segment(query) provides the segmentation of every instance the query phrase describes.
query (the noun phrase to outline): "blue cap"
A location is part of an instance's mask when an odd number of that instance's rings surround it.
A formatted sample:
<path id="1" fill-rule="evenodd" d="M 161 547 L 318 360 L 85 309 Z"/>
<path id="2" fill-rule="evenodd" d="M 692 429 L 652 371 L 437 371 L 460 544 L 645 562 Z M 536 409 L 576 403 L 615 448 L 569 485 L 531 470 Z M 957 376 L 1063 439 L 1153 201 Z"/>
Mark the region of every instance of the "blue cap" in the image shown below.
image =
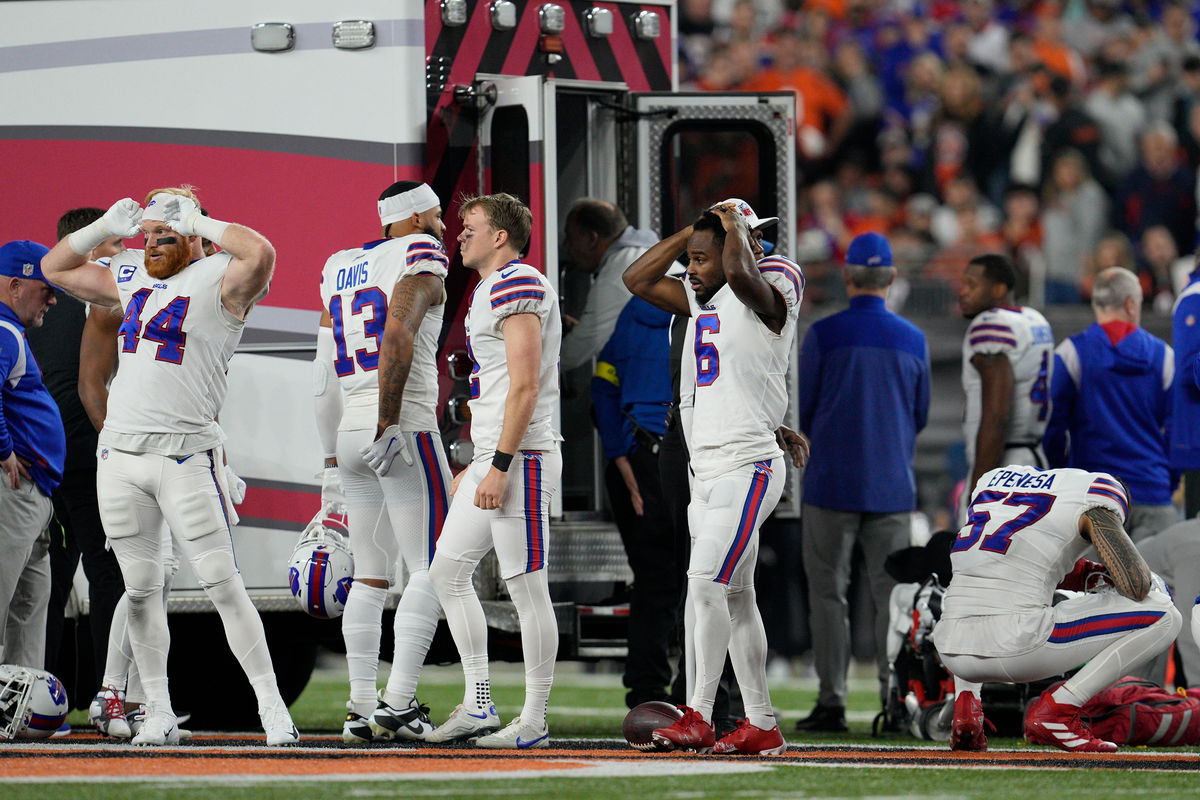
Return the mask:
<path id="1" fill-rule="evenodd" d="M 893 267 L 893 259 L 890 245 L 885 237 L 875 232 L 867 232 L 855 237 L 850 244 L 846 252 L 845 261 L 847 265 L 870 267 Z"/>
<path id="2" fill-rule="evenodd" d="M 48 248 L 38 243 L 27 240 L 17 240 L 6 243 L 0 249 L 0 276 L 39 280 L 51 285 L 42 272 L 40 264 L 43 257 L 49 252 Z"/>

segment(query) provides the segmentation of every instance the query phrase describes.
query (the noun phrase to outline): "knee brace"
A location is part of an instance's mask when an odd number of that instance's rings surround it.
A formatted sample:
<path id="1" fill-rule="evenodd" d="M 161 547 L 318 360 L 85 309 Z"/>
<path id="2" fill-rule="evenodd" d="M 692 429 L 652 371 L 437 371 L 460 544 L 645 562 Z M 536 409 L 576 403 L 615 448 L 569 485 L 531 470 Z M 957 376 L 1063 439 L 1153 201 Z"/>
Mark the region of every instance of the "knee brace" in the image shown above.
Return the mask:
<path id="1" fill-rule="evenodd" d="M 191 560 L 191 564 L 201 586 L 206 590 L 223 584 L 231 580 L 235 575 L 239 574 L 235 564 L 232 552 L 222 549 L 214 549 L 198 555 Z"/>
<path id="2" fill-rule="evenodd" d="M 138 602 L 155 595 L 163 588 L 163 578 L 161 566 L 153 561 L 136 560 L 138 561 L 125 561 L 120 564 L 127 593 L 131 602 Z"/>

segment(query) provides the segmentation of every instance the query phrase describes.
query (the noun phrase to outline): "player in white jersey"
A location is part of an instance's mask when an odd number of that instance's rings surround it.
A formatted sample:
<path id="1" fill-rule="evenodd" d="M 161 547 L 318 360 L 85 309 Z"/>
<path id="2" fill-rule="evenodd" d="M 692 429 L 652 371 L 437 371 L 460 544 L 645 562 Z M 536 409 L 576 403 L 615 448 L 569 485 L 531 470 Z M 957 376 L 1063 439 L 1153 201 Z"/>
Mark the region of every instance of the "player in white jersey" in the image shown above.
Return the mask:
<path id="1" fill-rule="evenodd" d="M 696 687 L 680 721 L 653 734 L 663 746 L 729 753 L 780 753 L 786 748 L 771 707 L 765 674 L 766 636 L 756 602 L 753 577 L 758 547 L 758 528 L 778 503 L 784 485 L 784 457 L 775 437 L 787 405 L 786 373 L 804 286 L 799 266 L 777 255 L 755 262 L 752 235 L 735 205 L 722 204 L 704 215 L 691 226 L 654 246 L 624 273 L 631 292 L 670 312 L 693 318 L 685 345 L 695 356 L 693 411 L 687 437 L 695 479 L 689 513 L 692 549 L 688 572 L 689 601 L 695 610 Z M 710 723 L 716 690 L 727 652 L 732 661 L 747 715 L 740 727 L 717 742 Z M 665 273 L 686 243 L 689 289 Z"/>
<path id="2" fill-rule="evenodd" d="M 274 267 L 274 249 L 264 237 L 246 227 L 204 218 L 189 187 L 150 192 L 145 211 L 132 199 L 119 200 L 98 221 L 66 237 L 44 258 L 44 268 L 57 284 L 83 300 L 110 305 L 119 303 L 126 310 L 119 333 L 120 366 L 112 386 L 100 446 L 97 485 L 102 523 L 121 566 L 129 601 L 129 633 L 147 699 L 147 714 L 134 744 L 159 745 L 178 742 L 179 734 L 169 696 L 166 665 L 169 639 L 163 602 L 162 522 L 167 522 L 222 619 L 228 641 L 254 689 L 268 745 L 293 744 L 299 738 L 277 686 L 261 620 L 249 598 L 235 562 L 227 512 L 228 487 L 218 453 L 224 436 L 215 419 L 226 393 L 226 370 L 251 308 L 264 295 Z M 115 235 L 128 238 L 140 232 L 145 236 L 146 251 L 130 250 L 113 258 L 110 269 L 87 259 L 87 253 L 103 239 Z M 204 257 L 202 236 L 221 246 L 224 252 Z"/>
<path id="3" fill-rule="evenodd" d="M 1158 576 L 1152 575 L 1123 528 L 1129 509 L 1128 490 L 1113 476 L 1074 469 L 1040 470 L 1032 466 L 1012 465 L 986 472 L 974 488 L 967 521 L 951 548 L 953 579 L 943 599 L 942 616 L 932 636 L 943 663 L 955 677 L 956 695 L 951 741 L 952 749 L 987 750 L 978 686 L 984 681 L 1027 682 L 1054 676 L 1088 663 L 1066 682 L 1045 692 L 1027 710 L 1024 735 L 1032 743 L 1052 745 L 1071 752 L 1111 752 L 1117 745 L 1095 738 L 1079 717 L 1079 707 L 1098 692 L 1170 645 L 1180 629 L 1181 619 Z M 1102 565 L 1079 558 L 1090 546 L 1096 546 Z M 1055 588 L 1067 591 L 1070 597 L 1054 604 Z"/>
<path id="4" fill-rule="evenodd" d="M 524 750 L 549 746 L 546 709 L 553 678 L 558 632 L 547 584 L 548 517 L 550 501 L 560 481 L 562 463 L 553 415 L 558 403 L 558 368 L 561 328 L 556 293 L 540 271 L 519 261 L 532 229 L 532 214 L 520 200 L 504 193 L 468 199 L 459 210 L 464 224 L 459 240 L 464 267 L 478 271 L 479 281 L 472 294 L 466 320 L 468 347 L 473 363 L 469 386 L 474 462 L 454 478 L 452 502 L 430 573 L 463 665 L 466 686 L 463 701 L 429 739 L 440 742 L 470 739 L 482 747 Z M 493 548 L 520 621 L 526 690 L 522 713 L 502 729 L 490 694 L 486 619 L 471 580 L 477 564 Z"/>
<path id="5" fill-rule="evenodd" d="M 963 427 L 969 468 L 967 490 L 974 486 L 983 473 L 1007 463 L 1047 466 L 1040 444 L 1050 415 L 1050 386 L 1054 357 L 1053 332 L 1044 317 L 1032 307 L 1014 307 L 1013 291 L 1017 274 L 1010 260 L 1001 255 L 987 254 L 971 259 L 966 268 L 958 299 L 963 315 L 971 320 L 963 345 L 962 379 L 966 398 Z"/>
<path id="6" fill-rule="evenodd" d="M 447 261 L 440 241 L 445 229 L 440 202 L 428 184 L 402 180 L 385 189 L 377 201 L 383 238 L 329 256 L 322 273 L 321 292 L 324 311 L 317 344 L 318 408 L 333 398 L 335 411 L 319 414 L 319 427 L 337 428 L 336 436 L 323 432 L 327 457 L 334 456 L 341 474 L 354 559 L 354 583 L 341 620 L 350 677 L 350 699 L 342 736 L 347 744 L 367 744 L 374 738 L 424 739 L 434 729 L 427 712 L 415 698 L 416 682 L 437 626 L 439 606 L 427 573 L 447 510 L 450 475 L 440 438 L 435 410 L 438 394 L 435 355 L 443 318 Z M 408 576 L 394 617 L 395 653 L 387 687 L 380 699 L 376 693 L 382 615 L 392 575 L 400 569 Z"/>

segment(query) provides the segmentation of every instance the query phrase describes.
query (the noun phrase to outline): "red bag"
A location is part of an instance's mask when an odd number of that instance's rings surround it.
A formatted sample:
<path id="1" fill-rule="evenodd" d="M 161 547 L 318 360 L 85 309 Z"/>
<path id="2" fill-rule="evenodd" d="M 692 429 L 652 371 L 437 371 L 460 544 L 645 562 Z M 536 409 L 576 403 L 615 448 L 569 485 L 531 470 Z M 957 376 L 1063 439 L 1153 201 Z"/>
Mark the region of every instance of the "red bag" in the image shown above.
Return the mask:
<path id="1" fill-rule="evenodd" d="M 1194 745 L 1200 743 L 1200 695 L 1200 691 L 1186 694 L 1173 694 L 1152 682 L 1128 676 L 1119 680 L 1092 698 L 1082 707 L 1080 715 L 1096 737 L 1122 745 L 1148 745 L 1161 747 Z"/>

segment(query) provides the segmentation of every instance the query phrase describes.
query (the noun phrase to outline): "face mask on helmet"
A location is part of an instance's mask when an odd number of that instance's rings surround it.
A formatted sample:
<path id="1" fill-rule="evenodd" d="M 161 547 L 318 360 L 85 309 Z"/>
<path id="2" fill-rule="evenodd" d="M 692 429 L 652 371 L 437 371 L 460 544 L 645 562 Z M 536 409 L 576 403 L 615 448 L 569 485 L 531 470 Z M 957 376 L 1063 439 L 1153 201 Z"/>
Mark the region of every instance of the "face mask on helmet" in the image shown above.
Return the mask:
<path id="1" fill-rule="evenodd" d="M 341 616 L 353 581 L 353 560 L 349 545 L 349 536 L 344 512 L 338 513 L 340 509 L 329 508 L 321 510 L 305 529 L 293 553 L 289 566 L 289 585 L 292 595 L 305 612 L 319 619 L 333 619 Z"/>
<path id="2" fill-rule="evenodd" d="M 47 738 L 60 728 L 69 710 L 65 689 L 55 676 L 45 671 L 9 665 L 0 665 L 0 740 L 10 740 L 16 738 Z"/>

